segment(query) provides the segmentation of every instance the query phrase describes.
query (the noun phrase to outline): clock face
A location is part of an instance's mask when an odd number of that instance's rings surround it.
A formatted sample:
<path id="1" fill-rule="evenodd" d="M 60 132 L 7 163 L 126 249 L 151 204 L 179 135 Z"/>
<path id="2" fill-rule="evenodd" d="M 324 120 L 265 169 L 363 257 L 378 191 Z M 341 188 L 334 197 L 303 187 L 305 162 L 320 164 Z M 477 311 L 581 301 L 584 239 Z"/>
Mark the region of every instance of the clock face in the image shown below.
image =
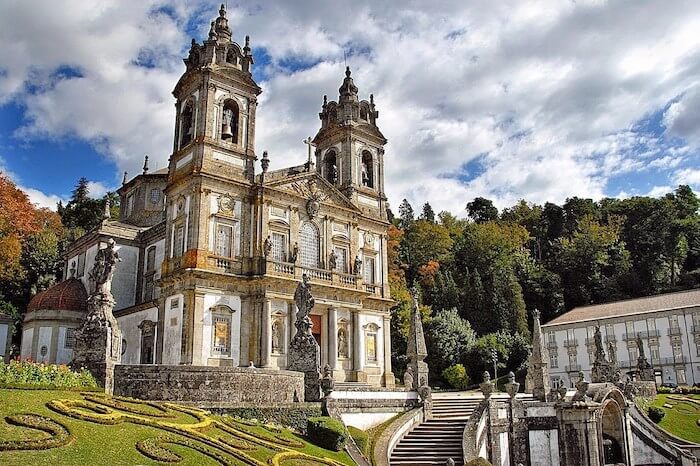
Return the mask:
<path id="1" fill-rule="evenodd" d="M 374 239 L 373 235 L 369 233 L 365 233 L 365 241 L 368 245 L 372 245 L 374 243 Z"/>
<path id="2" fill-rule="evenodd" d="M 219 201 L 219 207 L 221 212 L 229 214 L 233 214 L 235 207 L 235 200 L 229 195 L 223 195 Z"/>

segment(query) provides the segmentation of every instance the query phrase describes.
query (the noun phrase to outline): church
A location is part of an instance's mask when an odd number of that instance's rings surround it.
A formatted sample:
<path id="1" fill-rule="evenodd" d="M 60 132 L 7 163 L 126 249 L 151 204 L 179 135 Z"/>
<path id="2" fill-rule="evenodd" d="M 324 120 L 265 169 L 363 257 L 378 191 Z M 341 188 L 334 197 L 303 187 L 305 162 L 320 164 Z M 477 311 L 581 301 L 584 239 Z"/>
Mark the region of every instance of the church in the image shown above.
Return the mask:
<path id="1" fill-rule="evenodd" d="M 112 285 L 116 315 L 122 334 L 122 364 L 138 364 L 286 368 L 289 343 L 293 337 L 295 316 L 294 291 L 304 273 L 309 276 L 316 301 L 312 312 L 313 334 L 321 349 L 321 364 L 331 366 L 335 380 L 390 387 L 395 384 L 391 367 L 390 308 L 387 255 L 387 201 L 384 183 L 384 147 L 387 141 L 378 127 L 378 115 L 372 95 L 362 101 L 348 67 L 335 102 L 323 96 L 318 133 L 305 141 L 309 154 L 305 164 L 269 171 L 271 154 L 255 152 L 256 108 L 261 89 L 252 76 L 254 61 L 248 35 L 242 45 L 233 40 L 223 4 L 203 44 L 192 39 L 184 73 L 174 88 L 175 113 L 173 147 L 167 168 L 150 170 L 146 159 L 142 173 L 129 180 L 126 175 L 118 193 L 121 201 L 119 219 L 109 218 L 69 246 L 65 258 L 64 283 L 35 296 L 23 335 L 21 356 L 43 361 L 65 363 L 72 359 L 73 334 L 80 321 L 76 316 L 85 306 L 76 306 L 72 294 L 90 293 L 94 285 L 88 276 L 98 250 L 113 237 L 121 261 L 117 264 Z"/>

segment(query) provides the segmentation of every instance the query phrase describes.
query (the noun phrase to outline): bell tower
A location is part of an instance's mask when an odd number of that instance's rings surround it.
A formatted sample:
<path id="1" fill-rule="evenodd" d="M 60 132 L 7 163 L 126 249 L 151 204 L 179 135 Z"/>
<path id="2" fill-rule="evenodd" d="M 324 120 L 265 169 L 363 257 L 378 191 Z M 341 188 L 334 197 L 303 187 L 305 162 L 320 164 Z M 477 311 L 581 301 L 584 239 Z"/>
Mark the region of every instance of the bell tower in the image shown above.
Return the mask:
<path id="1" fill-rule="evenodd" d="M 320 116 L 321 126 L 313 141 L 316 146 L 316 169 L 319 174 L 343 192 L 352 202 L 363 210 L 386 220 L 386 198 L 384 190 L 384 145 L 388 142 L 377 126 L 378 112 L 375 108 L 374 98 L 371 94 L 369 100 L 359 100 L 357 87 L 352 80 L 350 68 L 346 67 L 344 80 L 339 89 L 339 101 L 329 101 L 325 95 Z"/>
<path id="2" fill-rule="evenodd" d="M 212 23 L 207 39 L 200 45 L 193 38 L 188 57 L 184 59 L 186 70 L 173 91 L 176 100 L 176 112 L 173 151 L 170 161 L 171 179 L 190 173 L 207 173 L 252 182 L 253 178 L 255 114 L 258 96 L 262 91 L 251 76 L 253 61 L 248 35 L 242 47 L 232 40 L 232 32 L 229 26 L 225 8 L 222 4 L 217 18 Z"/>

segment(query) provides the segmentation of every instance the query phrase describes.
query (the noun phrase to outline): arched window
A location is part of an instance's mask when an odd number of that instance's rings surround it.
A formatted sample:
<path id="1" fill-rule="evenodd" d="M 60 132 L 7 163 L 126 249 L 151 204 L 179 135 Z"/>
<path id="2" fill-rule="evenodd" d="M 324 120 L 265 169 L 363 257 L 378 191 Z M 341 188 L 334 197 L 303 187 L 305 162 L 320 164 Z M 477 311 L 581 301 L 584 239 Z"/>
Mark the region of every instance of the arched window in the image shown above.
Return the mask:
<path id="1" fill-rule="evenodd" d="M 312 267 L 316 268 L 319 266 L 320 236 L 317 227 L 311 223 L 304 223 L 300 232 L 300 264 L 304 267 Z"/>
<path id="2" fill-rule="evenodd" d="M 183 147 L 191 142 L 194 137 L 194 116 L 195 112 L 193 99 L 189 99 L 185 104 L 185 106 L 181 114 L 180 147 Z"/>
<path id="3" fill-rule="evenodd" d="M 237 56 L 234 50 L 233 49 L 229 49 L 226 56 L 226 62 L 233 65 L 237 65 Z"/>
<path id="4" fill-rule="evenodd" d="M 369 110 L 366 104 L 362 104 L 360 107 L 360 119 L 366 121 L 368 121 L 368 114 L 369 114 L 368 110 Z"/>
<path id="5" fill-rule="evenodd" d="M 221 139 L 236 143 L 238 142 L 238 132 L 239 108 L 237 104 L 233 99 L 230 99 L 225 101 L 223 109 L 223 115 L 221 129 Z"/>
<path id="6" fill-rule="evenodd" d="M 373 170 L 373 166 L 372 155 L 369 151 L 363 151 L 362 156 L 361 171 L 362 181 L 362 185 L 370 188 L 374 188 Z"/>
<path id="7" fill-rule="evenodd" d="M 333 184 L 337 184 L 338 180 L 338 172 L 336 152 L 331 150 L 326 153 L 324 160 L 324 164 L 325 178 Z"/>

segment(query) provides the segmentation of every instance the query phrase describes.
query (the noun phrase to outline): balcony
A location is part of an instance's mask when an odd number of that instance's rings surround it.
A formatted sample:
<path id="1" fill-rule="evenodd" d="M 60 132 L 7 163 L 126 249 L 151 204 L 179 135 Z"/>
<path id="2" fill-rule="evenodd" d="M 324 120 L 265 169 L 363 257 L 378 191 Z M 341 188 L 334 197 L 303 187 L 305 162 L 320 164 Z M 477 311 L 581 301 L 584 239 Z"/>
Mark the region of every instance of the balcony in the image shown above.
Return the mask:
<path id="1" fill-rule="evenodd" d="M 232 274 L 239 270 L 240 270 L 240 263 L 238 260 L 228 257 L 224 257 L 212 255 L 207 256 L 207 264 L 208 268 L 216 270 L 220 272 Z"/>
<path id="2" fill-rule="evenodd" d="M 668 330 L 668 335 L 670 336 L 681 335 L 682 331 L 681 331 L 680 327 L 670 327 Z"/>
<path id="3" fill-rule="evenodd" d="M 556 340 L 548 340 L 546 344 L 549 349 L 557 349 L 558 347 Z"/>
<path id="4" fill-rule="evenodd" d="M 660 361 L 660 365 L 670 365 L 685 364 L 688 362 L 688 358 L 684 355 L 680 355 L 673 358 L 674 357 L 668 358 L 661 358 Z"/>
<path id="5" fill-rule="evenodd" d="M 577 372 L 581 370 L 581 365 L 577 364 L 573 364 L 575 365 L 569 365 L 565 366 L 565 371 L 568 372 Z"/>
<path id="6" fill-rule="evenodd" d="M 364 291 L 373 295 L 379 296 L 383 296 L 383 288 L 381 284 L 376 284 L 364 283 L 361 277 L 357 275 L 345 273 L 334 270 L 300 266 L 295 263 L 267 260 L 266 274 L 274 276 L 296 279 L 297 280 L 301 279 L 302 274 L 307 274 L 314 283 L 325 284 L 342 288 Z"/>
<path id="7" fill-rule="evenodd" d="M 633 332 L 631 333 L 624 333 L 623 336 L 623 340 L 628 341 L 637 339 L 638 334 L 641 334 L 641 332 Z"/>
<path id="8" fill-rule="evenodd" d="M 650 338 L 659 337 L 661 332 L 657 329 L 653 329 L 655 330 L 651 330 L 639 332 L 639 335 L 643 338 Z"/>
<path id="9" fill-rule="evenodd" d="M 567 339 L 565 340 L 564 341 L 564 347 L 574 347 L 578 346 L 578 342 L 577 339 Z"/>
<path id="10" fill-rule="evenodd" d="M 604 340 L 606 343 L 611 342 L 616 342 L 617 340 L 615 335 L 613 334 L 611 335 L 606 335 L 604 338 Z"/>

